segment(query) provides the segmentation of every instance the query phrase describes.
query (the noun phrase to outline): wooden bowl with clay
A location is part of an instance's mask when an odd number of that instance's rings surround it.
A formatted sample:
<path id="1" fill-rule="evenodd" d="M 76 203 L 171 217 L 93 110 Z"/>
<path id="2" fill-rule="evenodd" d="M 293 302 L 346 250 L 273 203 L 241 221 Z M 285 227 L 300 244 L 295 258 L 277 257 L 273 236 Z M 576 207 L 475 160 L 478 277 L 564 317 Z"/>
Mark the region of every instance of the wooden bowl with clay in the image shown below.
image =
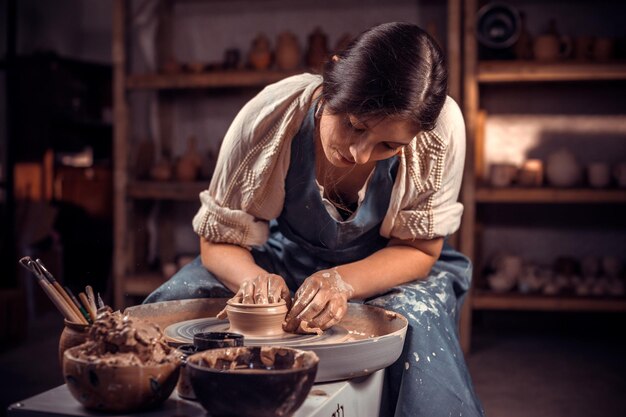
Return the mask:
<path id="1" fill-rule="evenodd" d="M 285 301 L 281 300 L 279 303 L 265 304 L 247 304 L 239 303 L 229 300 L 227 304 L 226 310 L 230 324 L 229 332 L 240 333 L 246 336 L 263 337 L 279 336 L 284 334 L 282 324 L 288 311 Z"/>

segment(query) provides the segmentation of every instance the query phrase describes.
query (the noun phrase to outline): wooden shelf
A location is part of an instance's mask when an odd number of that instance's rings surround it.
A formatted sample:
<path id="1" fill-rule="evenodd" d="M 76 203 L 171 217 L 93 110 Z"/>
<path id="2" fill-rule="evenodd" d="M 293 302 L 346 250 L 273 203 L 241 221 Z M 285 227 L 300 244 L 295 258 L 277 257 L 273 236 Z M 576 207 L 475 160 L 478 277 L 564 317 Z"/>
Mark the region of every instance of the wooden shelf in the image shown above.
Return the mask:
<path id="1" fill-rule="evenodd" d="M 126 276 L 124 282 L 124 294 L 128 296 L 147 296 L 167 280 L 159 273 L 139 273 L 141 274 L 130 275 Z"/>
<path id="2" fill-rule="evenodd" d="M 567 203 L 587 204 L 602 203 L 626 203 L 626 190 L 622 189 L 568 189 L 546 188 L 498 188 L 480 187 L 476 189 L 476 203 L 537 203 L 544 204 Z"/>
<path id="3" fill-rule="evenodd" d="M 144 181 L 134 181 L 129 183 L 127 190 L 127 194 L 129 198 L 140 199 L 168 200 L 185 201 L 199 201 L 199 193 L 207 189 L 209 184 L 209 180 L 204 181 L 184 182 L 168 181 L 170 182 Z"/>
<path id="4" fill-rule="evenodd" d="M 539 82 L 560 81 L 587 81 L 610 80 L 626 80 L 626 62 L 595 63 L 567 62 L 544 63 L 532 61 L 483 61 L 478 63 L 477 81 L 481 83 Z"/>
<path id="5" fill-rule="evenodd" d="M 528 295 L 513 293 L 498 294 L 482 290 L 475 290 L 472 295 L 471 300 L 473 309 L 480 310 L 526 310 L 549 311 L 586 311 L 609 312 L 626 312 L 626 298 L 598 298 L 567 296 L 568 297 L 554 296 Z"/>
<path id="6" fill-rule="evenodd" d="M 267 85 L 296 74 L 302 73 L 304 70 L 296 71 L 286 71 L 270 70 L 262 71 L 240 70 L 232 70 L 230 71 L 216 71 L 201 73 L 154 74 L 137 74 L 129 75 L 126 79 L 126 88 L 131 89 L 146 89 L 155 90 L 164 89 L 231 88 L 258 87 Z"/>

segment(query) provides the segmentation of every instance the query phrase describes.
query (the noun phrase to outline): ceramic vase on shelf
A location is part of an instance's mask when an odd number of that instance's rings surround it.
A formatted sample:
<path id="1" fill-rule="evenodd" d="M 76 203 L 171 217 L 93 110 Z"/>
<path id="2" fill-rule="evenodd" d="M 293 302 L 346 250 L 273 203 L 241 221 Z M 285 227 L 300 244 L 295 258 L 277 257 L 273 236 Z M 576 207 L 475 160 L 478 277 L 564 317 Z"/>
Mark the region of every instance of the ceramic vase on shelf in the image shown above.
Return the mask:
<path id="1" fill-rule="evenodd" d="M 571 187 L 579 183 L 581 176 L 581 167 L 574 154 L 567 149 L 564 148 L 550 154 L 547 159 L 546 174 L 549 183 L 554 186 L 559 187 Z"/>
<path id="2" fill-rule="evenodd" d="M 520 12 L 520 33 L 518 39 L 514 45 L 514 51 L 516 59 L 523 60 L 529 60 L 533 58 L 533 40 L 531 35 L 528 30 L 527 25 L 526 16 L 524 12 Z"/>
<path id="3" fill-rule="evenodd" d="M 328 52 L 328 43 L 326 34 L 318 27 L 308 36 L 308 45 L 306 57 L 307 66 L 316 71 L 321 72 L 324 63 L 327 58 Z"/>
<path id="4" fill-rule="evenodd" d="M 297 37 L 291 32 L 286 31 L 279 34 L 277 38 L 275 56 L 278 69 L 288 71 L 296 69 L 300 66 L 301 58 L 301 49 Z"/>
<path id="5" fill-rule="evenodd" d="M 151 178 L 157 181 L 168 181 L 172 179 L 172 165 L 170 161 L 165 157 L 163 157 L 151 167 L 150 174 Z"/>
<path id="6" fill-rule="evenodd" d="M 197 145 L 197 141 L 195 137 L 189 137 L 187 144 L 187 148 L 185 152 L 178 160 L 176 166 L 176 178 L 180 181 L 193 181 L 197 179 L 202 163 L 202 159 L 198 152 Z"/>
<path id="7" fill-rule="evenodd" d="M 265 70 L 269 68 L 271 64 L 272 57 L 269 38 L 265 34 L 261 33 L 253 40 L 251 49 L 248 55 L 248 60 L 251 67 L 256 70 Z"/>
<path id="8" fill-rule="evenodd" d="M 560 60 L 568 58 L 571 54 L 573 48 L 573 44 L 571 38 L 560 35 L 556 27 L 556 22 L 553 18 L 549 24 L 549 28 L 547 32 L 536 37 L 533 43 L 533 52 L 535 60 L 547 62 Z"/>

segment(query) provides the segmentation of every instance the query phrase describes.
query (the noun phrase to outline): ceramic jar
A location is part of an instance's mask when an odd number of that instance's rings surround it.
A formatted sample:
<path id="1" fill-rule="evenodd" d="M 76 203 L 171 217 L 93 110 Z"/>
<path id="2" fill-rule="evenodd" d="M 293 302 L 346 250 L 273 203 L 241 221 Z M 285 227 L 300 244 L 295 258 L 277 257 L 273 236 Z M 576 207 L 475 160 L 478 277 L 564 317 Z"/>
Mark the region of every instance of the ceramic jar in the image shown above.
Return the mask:
<path id="1" fill-rule="evenodd" d="M 300 66 L 301 53 L 301 49 L 296 36 L 290 32 L 283 32 L 279 34 L 277 39 L 275 56 L 278 69 L 287 71 L 296 69 Z"/>
<path id="2" fill-rule="evenodd" d="M 178 159 L 176 166 L 176 178 L 180 181 L 193 181 L 197 179 L 202 163 L 202 159 L 198 152 L 197 145 L 197 141 L 195 137 L 190 137 L 187 144 L 187 148 L 184 154 Z"/>
<path id="3" fill-rule="evenodd" d="M 256 70 L 264 70 L 269 68 L 271 64 L 271 57 L 270 42 L 268 38 L 265 34 L 261 33 L 253 40 L 252 46 L 248 56 L 248 60 L 252 68 Z"/>
<path id="4" fill-rule="evenodd" d="M 314 70 L 321 72 L 322 67 L 328 55 L 328 43 L 326 34 L 318 27 L 309 35 L 308 42 L 308 47 L 306 57 L 307 65 Z"/>
<path id="5" fill-rule="evenodd" d="M 58 351 L 60 365 L 63 366 L 63 356 L 65 351 L 70 348 L 81 344 L 85 342 L 87 338 L 87 333 L 89 328 L 88 324 L 77 323 L 64 320 L 65 326 L 60 337 Z"/>
<path id="6" fill-rule="evenodd" d="M 581 175 L 581 168 L 574 154 L 567 149 L 561 149 L 549 155 L 547 159 L 546 175 L 550 184 L 557 187 L 570 187 L 575 185 L 579 182 Z"/>

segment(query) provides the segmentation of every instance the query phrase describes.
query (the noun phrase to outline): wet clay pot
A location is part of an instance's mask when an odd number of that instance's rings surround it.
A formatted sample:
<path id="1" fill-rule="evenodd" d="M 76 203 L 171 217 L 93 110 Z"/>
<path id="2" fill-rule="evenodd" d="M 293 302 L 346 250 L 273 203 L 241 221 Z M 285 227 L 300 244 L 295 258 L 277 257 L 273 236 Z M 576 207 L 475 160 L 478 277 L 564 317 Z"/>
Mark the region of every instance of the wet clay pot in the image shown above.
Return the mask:
<path id="1" fill-rule="evenodd" d="M 264 337 L 269 336 L 279 336 L 284 334 L 282 325 L 288 310 L 283 299 L 279 303 L 267 304 L 248 304 L 238 303 L 228 300 L 226 310 L 230 323 L 229 332 L 240 333 L 246 336 Z"/>
<path id="2" fill-rule="evenodd" d="M 82 347 L 76 346 L 64 352 L 63 365 L 63 374 L 69 390 L 73 397 L 87 408 L 93 410 L 111 412 L 127 412 L 147 409 L 158 406 L 170 396 L 178 380 L 180 359 L 161 364 L 140 366 L 134 365 L 107 365 L 97 362 L 93 363 L 79 358 L 77 354 Z"/>
<path id="3" fill-rule="evenodd" d="M 89 325 L 71 322 L 67 320 L 64 320 L 65 326 L 60 336 L 58 352 L 59 358 L 59 362 L 62 367 L 64 352 L 69 348 L 80 345 L 86 341 Z"/>
<path id="4" fill-rule="evenodd" d="M 197 399 L 212 417 L 240 416 L 257 417 L 291 416 L 301 405 L 310 391 L 316 376 L 319 359 L 314 352 L 281 347 L 245 347 L 214 349 L 198 353 L 188 358 L 187 369 Z"/>

